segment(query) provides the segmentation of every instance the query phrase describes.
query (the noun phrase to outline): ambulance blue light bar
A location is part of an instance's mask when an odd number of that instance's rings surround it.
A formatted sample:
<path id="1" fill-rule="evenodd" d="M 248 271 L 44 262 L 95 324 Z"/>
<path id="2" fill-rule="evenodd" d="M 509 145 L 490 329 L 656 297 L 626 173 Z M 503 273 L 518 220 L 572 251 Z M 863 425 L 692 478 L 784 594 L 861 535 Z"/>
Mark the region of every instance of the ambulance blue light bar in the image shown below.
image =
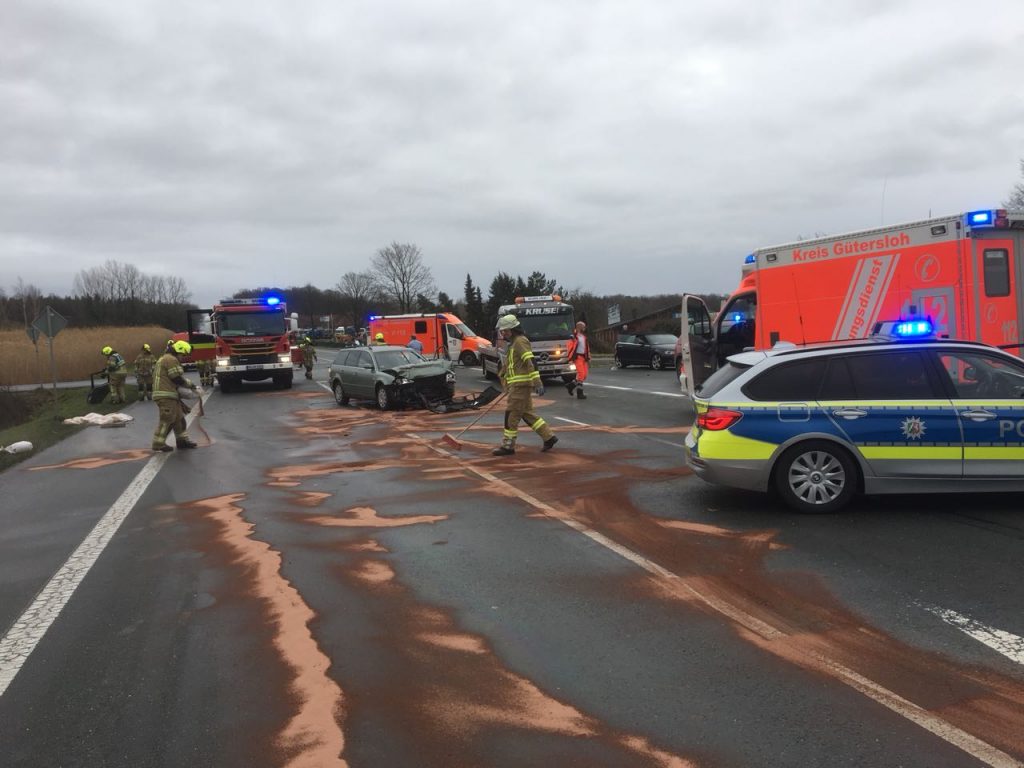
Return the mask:
<path id="1" fill-rule="evenodd" d="M 264 300 L 268 306 L 277 306 L 281 301 L 280 297 L 274 296 L 269 296 Z"/>
<path id="2" fill-rule="evenodd" d="M 966 215 L 966 221 L 968 226 L 974 228 L 992 228 L 1003 229 L 1009 227 L 1009 221 L 1006 210 L 983 210 L 968 212 Z"/>
<path id="3" fill-rule="evenodd" d="M 756 262 L 756 258 L 755 254 L 748 254 L 744 260 L 744 264 L 753 264 Z"/>
<path id="4" fill-rule="evenodd" d="M 893 328 L 893 335 L 902 338 L 919 338 L 934 335 L 934 328 L 931 322 L 927 320 L 913 320 L 897 322 Z"/>

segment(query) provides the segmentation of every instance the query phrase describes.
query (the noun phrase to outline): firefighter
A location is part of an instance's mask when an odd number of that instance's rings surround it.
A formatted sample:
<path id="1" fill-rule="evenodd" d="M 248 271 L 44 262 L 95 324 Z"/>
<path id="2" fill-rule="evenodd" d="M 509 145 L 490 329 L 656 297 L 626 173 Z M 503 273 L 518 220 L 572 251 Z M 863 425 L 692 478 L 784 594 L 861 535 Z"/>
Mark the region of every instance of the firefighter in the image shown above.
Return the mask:
<path id="1" fill-rule="evenodd" d="M 496 456 L 514 455 L 519 421 L 525 421 L 543 440 L 542 451 L 547 451 L 554 447 L 558 439 L 544 420 L 533 413 L 532 393 L 542 396 L 545 390 L 540 374 L 533 361 L 534 356 L 529 340 L 522 331 L 519 320 L 513 315 L 505 315 L 499 319 L 497 326 L 500 336 L 508 343 L 507 352 L 499 374 L 507 393 L 502 445 L 491 452 Z"/>
<path id="2" fill-rule="evenodd" d="M 142 345 L 141 352 L 135 359 L 133 363 L 134 369 L 140 400 L 152 400 L 153 388 L 153 372 L 156 361 L 155 357 L 152 353 L 149 343 Z"/>
<path id="3" fill-rule="evenodd" d="M 213 386 L 213 373 L 214 367 L 213 360 L 208 358 L 196 359 L 196 369 L 199 375 L 201 386 Z"/>
<path id="4" fill-rule="evenodd" d="M 125 389 L 125 383 L 127 376 L 127 366 L 123 357 L 108 345 L 101 350 L 102 354 L 107 357 L 107 361 L 104 373 L 108 380 L 110 386 L 111 404 L 122 404 L 126 402 Z"/>
<path id="5" fill-rule="evenodd" d="M 177 341 L 171 343 L 166 353 L 157 361 L 154 374 L 155 386 L 153 397 L 159 407 L 159 423 L 153 436 L 152 447 L 153 451 L 170 452 L 174 448 L 166 443 L 167 434 L 173 430 L 178 450 L 196 448 L 197 444 L 189 439 L 186 431 L 185 414 L 186 410 L 181 401 L 178 387 L 186 387 L 196 391 L 196 386 L 185 378 L 180 358 L 191 354 L 191 345 L 183 341 Z"/>
<path id="6" fill-rule="evenodd" d="M 300 347 L 302 352 L 303 362 L 305 369 L 305 378 L 309 379 L 313 378 L 312 372 L 314 363 L 317 361 L 317 354 L 310 337 L 305 337 Z"/>
<path id="7" fill-rule="evenodd" d="M 384 334 L 381 332 L 377 332 L 375 335 L 373 344 L 378 346 L 387 344 Z"/>
<path id="8" fill-rule="evenodd" d="M 567 345 L 568 361 L 576 364 L 576 375 L 575 380 L 568 382 L 566 386 L 570 396 L 575 392 L 578 399 L 586 399 L 583 389 L 584 383 L 587 377 L 590 358 L 590 351 L 589 342 L 585 334 L 586 328 L 585 322 L 581 321 L 576 323 L 575 330 Z"/>

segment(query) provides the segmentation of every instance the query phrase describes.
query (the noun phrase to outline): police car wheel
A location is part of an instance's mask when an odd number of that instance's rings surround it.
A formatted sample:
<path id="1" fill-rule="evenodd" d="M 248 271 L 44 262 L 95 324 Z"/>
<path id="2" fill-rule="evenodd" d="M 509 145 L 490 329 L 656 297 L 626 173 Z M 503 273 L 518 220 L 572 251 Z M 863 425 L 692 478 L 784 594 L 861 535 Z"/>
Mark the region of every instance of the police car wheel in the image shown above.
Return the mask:
<path id="1" fill-rule="evenodd" d="M 850 501 L 858 486 L 857 466 L 851 457 L 842 449 L 827 441 L 809 441 L 792 447 L 783 454 L 776 466 L 775 475 L 775 485 L 783 499 L 791 508 L 802 513 L 828 513 L 838 511 Z"/>

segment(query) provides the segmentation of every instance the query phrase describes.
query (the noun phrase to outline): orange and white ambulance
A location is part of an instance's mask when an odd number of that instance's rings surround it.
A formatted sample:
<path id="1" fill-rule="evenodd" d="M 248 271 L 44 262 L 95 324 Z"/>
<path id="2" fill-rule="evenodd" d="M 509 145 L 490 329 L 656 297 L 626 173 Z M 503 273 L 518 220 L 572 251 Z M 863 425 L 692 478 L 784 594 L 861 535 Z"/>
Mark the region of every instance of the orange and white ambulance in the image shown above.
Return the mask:
<path id="1" fill-rule="evenodd" d="M 938 335 L 1008 347 L 1023 343 L 1020 320 L 1024 314 L 1024 213 L 989 209 L 758 249 L 745 258 L 740 285 L 713 320 L 702 299 L 689 294 L 682 299 L 683 392 L 691 392 L 728 357 L 747 348 L 768 349 L 780 340 L 798 344 L 869 337 L 877 322 L 913 315 L 930 318 Z"/>
<path id="2" fill-rule="evenodd" d="M 409 314 L 385 316 L 370 316 L 369 339 L 375 339 L 378 333 L 382 333 L 387 344 L 406 346 L 414 334 L 423 346 L 422 354 L 427 357 L 442 358 L 460 362 L 467 367 L 480 365 L 480 350 L 491 346 L 491 342 L 479 336 L 455 315 L 450 313 L 431 313 L 427 314 Z"/>

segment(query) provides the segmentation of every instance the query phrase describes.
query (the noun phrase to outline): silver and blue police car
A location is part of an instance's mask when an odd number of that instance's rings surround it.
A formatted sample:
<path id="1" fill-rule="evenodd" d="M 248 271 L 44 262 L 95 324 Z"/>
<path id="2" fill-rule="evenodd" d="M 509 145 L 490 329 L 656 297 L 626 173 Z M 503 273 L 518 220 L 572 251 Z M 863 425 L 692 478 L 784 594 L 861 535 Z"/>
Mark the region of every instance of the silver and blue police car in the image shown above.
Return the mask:
<path id="1" fill-rule="evenodd" d="M 776 490 L 791 507 L 802 512 L 832 512 L 845 506 L 855 494 L 1024 490 L 1024 361 L 1004 351 L 981 343 L 936 338 L 928 321 L 881 322 L 869 340 L 797 346 L 783 342 L 768 351 L 749 351 L 734 355 L 694 393 L 696 421 L 686 439 L 686 463 L 707 482 L 760 491 Z"/>

